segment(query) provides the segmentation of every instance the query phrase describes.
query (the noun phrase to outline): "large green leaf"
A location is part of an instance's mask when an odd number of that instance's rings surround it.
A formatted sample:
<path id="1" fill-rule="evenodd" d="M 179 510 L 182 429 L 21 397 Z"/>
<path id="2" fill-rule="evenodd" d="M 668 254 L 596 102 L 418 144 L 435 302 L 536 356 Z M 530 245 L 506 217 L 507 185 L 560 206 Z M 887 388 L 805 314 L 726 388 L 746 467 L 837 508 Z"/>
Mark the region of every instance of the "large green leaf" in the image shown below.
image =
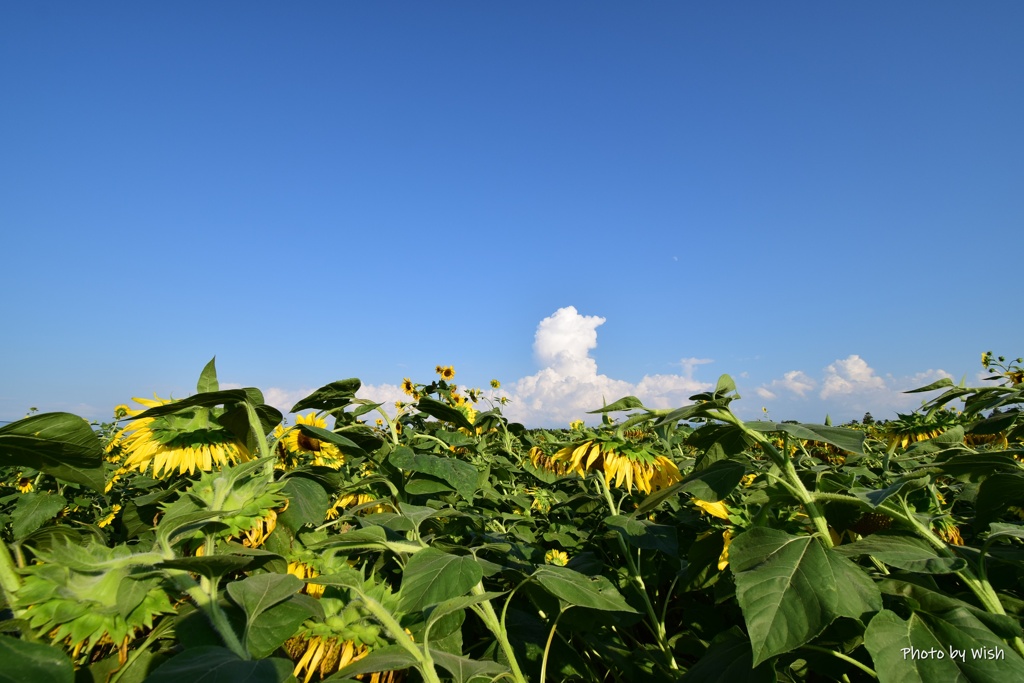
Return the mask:
<path id="1" fill-rule="evenodd" d="M 54 493 L 44 492 L 34 492 L 19 497 L 17 504 L 12 514 L 12 531 L 15 539 L 19 540 L 38 529 L 46 522 L 53 518 L 64 509 L 67 504 L 66 499 Z"/>
<path id="2" fill-rule="evenodd" d="M 744 615 L 751 641 L 754 665 L 803 645 L 815 637 L 838 616 L 859 617 L 862 613 L 881 608 L 880 596 L 867 577 L 858 575 L 859 569 L 844 558 L 830 553 L 815 537 L 793 536 L 776 529 L 756 527 L 737 536 L 731 544 L 729 557 L 736 584 L 736 596 Z"/>
<path id="3" fill-rule="evenodd" d="M 682 679 L 683 683 L 733 683 L 737 681 L 744 681 L 748 683 L 773 683 L 776 679 L 770 664 L 764 664 L 753 668 L 753 659 L 750 641 L 736 625 L 728 630 L 720 633 L 713 638 L 707 651 L 695 665 L 690 667 Z"/>
<path id="4" fill-rule="evenodd" d="M 404 611 L 418 611 L 429 605 L 458 597 L 466 593 L 482 579 L 482 568 L 473 556 L 459 556 L 448 554 L 434 548 L 425 548 L 412 556 L 406 565 L 403 575 L 400 596 L 400 604 Z"/>
<path id="5" fill-rule="evenodd" d="M 388 458 L 389 463 L 405 471 L 418 472 L 434 476 L 448 483 L 467 501 L 471 501 L 476 491 L 479 478 L 479 473 L 473 465 L 453 457 L 442 457 L 430 454 L 418 454 L 405 446 L 399 446 Z"/>
<path id="6" fill-rule="evenodd" d="M 309 409 L 320 411 L 330 411 L 338 408 L 342 408 L 353 402 L 356 393 L 362 384 L 358 378 L 350 378 L 333 382 L 318 389 L 308 396 L 298 402 L 291 408 L 290 412 L 297 413 Z"/>
<path id="7" fill-rule="evenodd" d="M 777 423 L 764 421 L 752 421 L 745 424 L 749 429 L 763 433 L 784 432 L 797 439 L 827 443 L 848 452 L 863 455 L 863 443 L 866 437 L 865 433 L 854 429 L 814 424 Z"/>
<path id="8" fill-rule="evenodd" d="M 473 424 L 469 422 L 466 416 L 459 410 L 446 404 L 427 397 L 423 397 L 418 400 L 416 406 L 418 410 L 441 421 L 451 423 L 460 428 L 466 429 L 471 432 L 474 432 L 475 428 Z"/>
<path id="9" fill-rule="evenodd" d="M 243 641 L 249 641 L 249 633 L 255 621 L 263 612 L 295 595 L 304 585 L 303 581 L 290 574 L 267 573 L 251 576 L 241 581 L 234 581 L 227 585 L 228 596 L 246 613 L 246 625 Z"/>
<path id="10" fill-rule="evenodd" d="M 647 410 L 640 400 L 634 396 L 626 396 L 598 410 L 588 411 L 588 414 L 600 414 L 635 409 Z"/>
<path id="11" fill-rule="evenodd" d="M 180 683 L 184 681 L 191 683 L 283 683 L 293 679 L 292 674 L 294 664 L 287 659 L 275 658 L 256 660 L 244 660 L 226 648 L 213 646 L 200 646 L 187 650 L 165 662 L 150 674 L 147 683 Z"/>
<path id="12" fill-rule="evenodd" d="M 102 463 L 103 455 L 102 445 L 98 436 L 87 421 L 75 415 L 57 412 L 35 415 L 12 423 L 0 428 L 0 466 L 28 467 L 42 471 L 64 481 L 83 485 L 102 493 L 105 485 Z"/>
<path id="13" fill-rule="evenodd" d="M 319 525 L 325 520 L 330 501 L 329 497 L 323 486 L 309 478 L 294 476 L 288 478 L 282 491 L 289 499 L 288 509 L 278 515 L 278 521 L 285 526 L 293 531 L 297 531 L 305 525 Z"/>
<path id="14" fill-rule="evenodd" d="M 24 683 L 28 681 L 35 683 L 72 683 L 75 677 L 74 668 L 70 659 L 59 648 L 37 643 L 24 641 L 0 634 L 0 683 Z"/>
<path id="15" fill-rule="evenodd" d="M 978 490 L 975 505 L 977 525 L 982 529 L 999 516 L 1008 506 L 1024 504 L 1024 475 L 999 473 L 989 477 L 982 482 Z"/>
<path id="16" fill-rule="evenodd" d="M 656 524 L 648 520 L 639 520 L 620 515 L 616 515 L 605 518 L 604 522 L 612 529 L 619 533 L 628 544 L 640 549 L 657 550 L 674 557 L 678 551 L 678 542 L 675 527 Z"/>
<path id="17" fill-rule="evenodd" d="M 159 563 L 156 567 L 164 569 L 177 569 L 199 574 L 207 577 L 216 582 L 222 577 L 232 572 L 240 570 L 251 564 L 254 559 L 250 556 L 220 554 L 211 556 L 187 557 L 176 558 Z"/>
<path id="18" fill-rule="evenodd" d="M 922 539 L 908 532 L 888 531 L 875 533 L 853 543 L 836 547 L 836 551 L 847 556 L 871 555 L 881 562 L 896 567 L 910 571 L 929 574 L 941 574 L 952 573 L 965 567 L 965 561 L 959 558 L 940 556 L 934 548 Z"/>
<path id="19" fill-rule="evenodd" d="M 881 610 L 870 622 L 864 636 L 864 644 L 872 658 L 881 683 L 931 683 L 935 681 L 992 682 L 1024 680 L 1024 663 L 1017 654 L 965 609 L 939 617 L 915 612 L 906 621 L 890 610 Z"/>
<path id="20" fill-rule="evenodd" d="M 590 577 L 565 567 L 542 565 L 534 572 L 533 577 L 547 592 L 570 605 L 606 611 L 629 612 L 636 612 L 608 580 L 601 576 Z"/>
<path id="21" fill-rule="evenodd" d="M 323 618 L 323 610 L 318 600 L 302 594 L 296 594 L 262 612 L 249 624 L 245 644 L 254 657 L 261 658 L 270 656 L 289 638 L 294 635 L 303 622 L 310 618 Z"/>

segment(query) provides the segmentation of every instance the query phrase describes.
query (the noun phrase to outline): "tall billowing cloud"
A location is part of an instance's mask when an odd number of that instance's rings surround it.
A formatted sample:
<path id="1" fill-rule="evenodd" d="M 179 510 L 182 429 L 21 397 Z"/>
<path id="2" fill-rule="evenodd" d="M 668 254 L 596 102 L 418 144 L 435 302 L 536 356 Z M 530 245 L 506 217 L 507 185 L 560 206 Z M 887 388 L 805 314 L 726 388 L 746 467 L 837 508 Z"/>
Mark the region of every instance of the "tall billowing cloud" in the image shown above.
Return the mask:
<path id="1" fill-rule="evenodd" d="M 612 378 L 599 373 L 596 361 L 589 353 L 597 346 L 597 328 L 605 322 L 605 317 L 581 315 L 574 306 L 559 309 L 539 323 L 535 334 L 534 354 L 541 371 L 510 384 L 508 395 L 511 401 L 504 412 L 511 419 L 532 426 L 562 426 L 573 420 L 586 418 L 588 422 L 595 423 L 597 418 L 586 413 L 628 395 L 635 395 L 648 406 L 654 408 L 669 408 L 686 404 L 690 395 L 711 388 L 710 384 L 698 382 L 692 378 L 693 367 L 710 361 L 706 359 L 682 359 L 684 374 L 646 375 L 637 383 Z"/>

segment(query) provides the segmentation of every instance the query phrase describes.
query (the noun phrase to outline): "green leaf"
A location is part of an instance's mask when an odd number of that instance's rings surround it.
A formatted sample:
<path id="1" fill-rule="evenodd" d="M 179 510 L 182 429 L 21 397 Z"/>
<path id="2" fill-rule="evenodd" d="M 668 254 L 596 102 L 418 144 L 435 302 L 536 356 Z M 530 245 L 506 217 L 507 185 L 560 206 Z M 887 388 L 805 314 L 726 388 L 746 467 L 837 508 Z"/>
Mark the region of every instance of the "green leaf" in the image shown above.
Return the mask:
<path id="1" fill-rule="evenodd" d="M 83 485 L 102 493 L 105 485 L 102 463 L 103 454 L 101 442 L 89 423 L 82 418 L 68 413 L 45 413 L 20 420 L 0 428 L 0 466 L 28 467 L 44 472 L 64 481 Z"/>
<path id="2" fill-rule="evenodd" d="M 620 515 L 616 515 L 605 518 L 604 523 L 621 535 L 628 544 L 637 548 L 660 551 L 674 557 L 678 551 L 678 542 L 675 528 L 667 525 L 659 525 L 647 520 L 639 520 Z"/>
<path id="3" fill-rule="evenodd" d="M 836 552 L 834 547 L 825 551 L 838 593 L 835 611 L 837 615 L 860 619 L 865 613 L 876 612 L 883 607 L 881 593 L 875 581 L 862 569 L 848 558 Z"/>
<path id="4" fill-rule="evenodd" d="M 639 399 L 633 396 L 626 396 L 600 409 L 592 411 L 588 411 L 588 414 L 600 414 L 635 409 L 647 410 Z"/>
<path id="5" fill-rule="evenodd" d="M 241 581 L 235 581 L 227 584 L 227 591 L 230 598 L 245 612 L 247 619 L 244 639 L 248 641 L 248 633 L 255 619 L 265 611 L 295 595 L 303 586 L 305 582 L 290 574 L 273 574 L 269 573 L 251 576 Z"/>
<path id="6" fill-rule="evenodd" d="M 460 428 L 466 429 L 472 433 L 475 433 L 475 427 L 462 412 L 448 405 L 427 397 L 423 397 L 418 400 L 416 406 L 420 412 L 436 418 L 441 421 L 451 423 Z"/>
<path id="7" fill-rule="evenodd" d="M 1015 472 L 1019 471 L 1020 466 L 1011 454 L 985 453 L 970 453 L 963 455 L 955 456 L 937 465 L 941 471 L 955 477 L 972 481 L 977 481 L 1001 471 Z"/>
<path id="8" fill-rule="evenodd" d="M 407 612 L 421 610 L 428 605 L 440 602 L 463 595 L 482 579 L 482 569 L 473 556 L 456 556 L 428 547 L 414 554 L 409 560 L 404 570 L 400 594 L 400 603 L 402 610 Z"/>
<path id="9" fill-rule="evenodd" d="M 198 394 L 166 404 L 150 408 L 136 416 L 135 419 L 140 419 L 171 415 L 197 407 L 213 407 L 221 405 L 226 406 L 248 402 L 255 406 L 264 404 L 262 392 L 255 388 L 244 388 L 207 392 Z"/>
<path id="10" fill-rule="evenodd" d="M 753 421 L 744 423 L 749 429 L 763 433 L 784 432 L 797 439 L 827 443 L 854 454 L 864 455 L 863 446 L 866 434 L 858 430 L 825 425 L 807 424 L 778 423 L 762 421 Z"/>
<path id="11" fill-rule="evenodd" d="M 306 595 L 296 594 L 262 612 L 249 625 L 245 642 L 246 646 L 254 658 L 262 658 L 270 656 L 289 638 L 293 636 L 304 621 L 311 618 L 324 619 L 323 610 L 318 601 Z"/>
<path id="12" fill-rule="evenodd" d="M 311 409 L 319 411 L 330 411 L 344 407 L 353 402 L 356 393 L 361 386 L 360 380 L 356 378 L 351 378 L 333 382 L 318 389 L 291 407 L 290 413 L 298 413 L 304 410 Z"/>
<path id="13" fill-rule="evenodd" d="M 886 531 L 872 534 L 858 541 L 835 548 L 836 552 L 848 556 L 871 555 L 884 564 L 910 571 L 928 574 L 944 574 L 956 572 L 966 565 L 964 559 L 941 556 L 924 540 L 908 532 L 894 531 Z"/>
<path id="14" fill-rule="evenodd" d="M 931 683 L 935 681 L 999 681 L 1024 680 L 1024 663 L 1014 651 L 965 610 L 956 612 L 943 618 L 914 612 L 906 622 L 890 610 L 881 610 L 870 622 L 864 636 L 864 643 L 873 660 L 881 682 Z M 997 658 L 985 657 L 994 654 Z"/>
<path id="15" fill-rule="evenodd" d="M 177 569 L 200 574 L 216 582 L 222 577 L 232 572 L 240 570 L 252 563 L 253 558 L 245 556 L 220 554 L 220 555 L 193 557 L 182 557 L 164 561 L 155 566 L 162 569 Z"/>
<path id="16" fill-rule="evenodd" d="M 481 677 L 491 680 L 495 676 L 509 671 L 508 667 L 493 661 L 483 660 L 473 660 L 465 657 L 461 657 L 447 652 L 431 649 L 431 655 L 435 663 L 446 670 L 452 675 L 454 683 L 468 683 L 472 680 Z"/>
<path id="17" fill-rule="evenodd" d="M 776 679 L 770 664 L 766 663 L 754 668 L 751 643 L 738 626 L 733 626 L 728 630 L 720 633 L 713 638 L 707 651 L 686 673 L 682 679 L 684 683 L 732 683 L 736 681 L 745 681 L 751 683 L 773 683 Z"/>
<path id="18" fill-rule="evenodd" d="M 35 683 L 72 683 L 75 675 L 71 660 L 58 648 L 43 644 L 23 641 L 12 637 L 0 635 L 0 683 L 24 683 L 28 681 Z"/>
<path id="19" fill-rule="evenodd" d="M 542 565 L 534 572 L 533 577 L 547 592 L 572 606 L 576 606 L 605 611 L 636 612 L 608 580 L 601 576 L 589 577 L 566 567 L 561 567 L 550 565 Z"/>
<path id="20" fill-rule="evenodd" d="M 293 531 L 297 531 L 307 524 L 318 525 L 324 522 L 330 502 L 327 492 L 321 485 L 310 479 L 303 477 L 289 477 L 282 491 L 289 499 L 288 509 L 278 515 L 278 521 L 285 526 Z"/>
<path id="21" fill-rule="evenodd" d="M 121 581 L 117 586 L 116 603 L 118 612 L 122 618 L 127 620 L 129 616 L 146 598 L 151 589 L 159 587 L 160 580 L 156 578 L 140 579 L 129 577 Z"/>
<path id="22" fill-rule="evenodd" d="M 418 660 L 409 652 L 401 646 L 391 645 L 381 648 L 375 649 L 365 656 L 341 669 L 335 675 L 323 680 L 328 681 L 340 681 L 348 679 L 360 674 L 406 669 L 417 664 Z"/>
<path id="23" fill-rule="evenodd" d="M 937 390 L 942 388 L 955 386 L 951 379 L 947 378 L 942 378 L 923 387 L 918 388 L 905 391 L 902 393 L 920 393 Z"/>
<path id="24" fill-rule="evenodd" d="M 990 522 L 998 517 L 1008 506 L 1024 504 L 1024 476 L 1017 474 L 1007 474 L 999 473 L 986 478 L 979 487 L 975 505 L 977 523 L 982 529 Z"/>
<path id="25" fill-rule="evenodd" d="M 840 600 L 838 581 L 850 579 L 849 567 L 829 556 L 820 541 L 813 537 L 795 537 L 775 528 L 755 527 L 737 536 L 730 546 L 729 559 L 736 581 L 736 596 L 744 615 L 751 641 L 754 667 L 774 656 L 788 652 L 808 642 L 815 637 L 839 615 L 860 610 L 866 603 L 881 604 L 864 596 Z"/>
<path id="26" fill-rule="evenodd" d="M 927 472 L 906 477 L 881 490 L 874 490 L 859 488 L 850 489 L 849 494 L 865 502 L 872 508 L 876 508 L 889 498 L 897 493 L 905 487 L 914 488 L 920 488 L 928 483 L 928 477 Z"/>
<path id="27" fill-rule="evenodd" d="M 215 355 L 206 365 L 202 371 L 197 384 L 197 393 L 204 393 L 215 392 L 219 390 L 219 385 L 215 365 Z"/>
<path id="28" fill-rule="evenodd" d="M 427 624 L 428 628 L 445 616 L 454 612 L 459 611 L 476 604 L 502 596 L 505 593 L 499 592 L 485 592 L 481 594 L 466 595 L 446 600 L 427 608 L 424 612 L 427 617 Z"/>
<path id="29" fill-rule="evenodd" d="M 15 539 L 19 540 L 40 528 L 46 522 L 52 519 L 66 507 L 67 501 L 61 496 L 54 493 L 34 492 L 20 496 L 17 504 L 12 514 L 12 529 Z"/>
<path id="30" fill-rule="evenodd" d="M 199 646 L 185 651 L 162 664 L 146 679 L 146 683 L 180 683 L 184 681 L 191 683 L 283 683 L 293 679 L 292 674 L 294 664 L 287 659 L 275 658 L 256 660 L 243 660 L 225 647 Z"/>
<path id="31" fill-rule="evenodd" d="M 405 471 L 418 472 L 437 477 L 451 485 L 466 501 L 471 501 L 476 491 L 479 478 L 479 473 L 473 465 L 458 459 L 427 454 L 416 454 L 408 446 L 399 446 L 388 458 L 389 463 Z"/>

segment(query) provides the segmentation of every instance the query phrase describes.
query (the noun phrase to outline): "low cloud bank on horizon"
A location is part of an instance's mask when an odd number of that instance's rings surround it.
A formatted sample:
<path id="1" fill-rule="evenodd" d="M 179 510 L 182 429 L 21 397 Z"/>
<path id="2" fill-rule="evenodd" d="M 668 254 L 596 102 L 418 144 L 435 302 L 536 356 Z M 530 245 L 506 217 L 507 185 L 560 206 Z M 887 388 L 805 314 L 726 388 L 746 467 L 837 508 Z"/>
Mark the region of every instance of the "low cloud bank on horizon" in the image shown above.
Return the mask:
<path id="1" fill-rule="evenodd" d="M 675 363 L 683 368 L 683 373 L 646 375 L 635 383 L 601 374 L 591 351 L 597 347 L 597 328 L 607 321 L 601 316 L 580 314 L 574 306 L 562 307 L 538 323 L 532 347 L 539 372 L 507 383 L 495 394 L 510 399 L 502 412 L 511 420 L 533 427 L 561 427 L 578 418 L 596 425 L 600 417 L 586 413 L 630 394 L 637 397 L 650 408 L 673 408 L 689 404 L 692 395 L 712 388 L 717 377 L 699 380 L 693 376 L 697 367 L 713 363 L 712 359 L 685 357 Z M 859 418 L 872 410 L 876 418 L 893 417 L 895 412 L 910 412 L 921 403 L 921 395 L 901 393 L 951 375 L 942 369 L 929 369 L 907 377 L 881 376 L 862 358 L 855 354 L 827 365 L 816 379 L 802 369 L 785 372 L 782 377 L 756 386 L 743 386 L 742 376 L 736 377 L 743 400 L 733 404 L 737 414 L 747 420 L 762 416 L 761 406 L 768 408 L 774 419 L 797 419 L 807 422 L 823 422 L 826 413 L 842 421 Z M 363 385 L 358 396 L 383 403 L 391 411 L 395 402 L 409 399 L 397 384 Z M 290 390 L 271 388 L 265 392 L 266 401 L 285 412 L 315 387 Z"/>

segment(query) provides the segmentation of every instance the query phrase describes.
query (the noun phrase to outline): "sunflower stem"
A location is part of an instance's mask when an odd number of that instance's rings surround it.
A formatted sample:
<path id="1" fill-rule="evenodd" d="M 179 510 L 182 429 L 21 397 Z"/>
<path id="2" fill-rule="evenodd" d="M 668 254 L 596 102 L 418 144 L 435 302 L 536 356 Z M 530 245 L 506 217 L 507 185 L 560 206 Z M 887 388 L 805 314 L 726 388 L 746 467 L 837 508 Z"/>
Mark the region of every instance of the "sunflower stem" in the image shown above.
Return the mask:
<path id="1" fill-rule="evenodd" d="M 17 571 L 7 545 L 5 542 L 0 542 L 0 587 L 3 591 L 6 603 L 13 611 L 14 599 L 14 595 L 22 585 L 21 579 Z"/>
<path id="2" fill-rule="evenodd" d="M 515 652 L 507 636 L 507 632 L 503 627 L 503 623 L 499 620 L 490 600 L 484 600 L 473 606 L 474 611 L 481 617 L 487 627 L 495 636 L 499 645 L 506 657 L 512 673 L 517 683 L 528 683 L 518 663 Z M 475 595 L 481 595 L 485 592 L 482 581 L 473 587 L 471 592 Z"/>
<path id="3" fill-rule="evenodd" d="M 561 618 L 568 610 L 571 606 L 560 611 L 553 623 L 546 642 L 543 654 L 540 676 L 540 683 L 545 683 L 546 679 L 548 659 L 550 652 L 551 645 L 555 635 L 558 623 Z"/>
<path id="4" fill-rule="evenodd" d="M 626 561 L 632 580 L 636 585 L 644 603 L 647 614 L 660 648 L 667 658 L 671 669 L 678 670 L 678 665 L 668 644 L 666 629 L 663 622 L 659 619 L 648 594 L 643 579 L 621 534 L 615 533 L 621 552 Z M 608 507 L 613 516 L 618 514 L 617 507 L 611 494 L 609 486 L 604 481 L 603 477 L 598 477 Z"/>

